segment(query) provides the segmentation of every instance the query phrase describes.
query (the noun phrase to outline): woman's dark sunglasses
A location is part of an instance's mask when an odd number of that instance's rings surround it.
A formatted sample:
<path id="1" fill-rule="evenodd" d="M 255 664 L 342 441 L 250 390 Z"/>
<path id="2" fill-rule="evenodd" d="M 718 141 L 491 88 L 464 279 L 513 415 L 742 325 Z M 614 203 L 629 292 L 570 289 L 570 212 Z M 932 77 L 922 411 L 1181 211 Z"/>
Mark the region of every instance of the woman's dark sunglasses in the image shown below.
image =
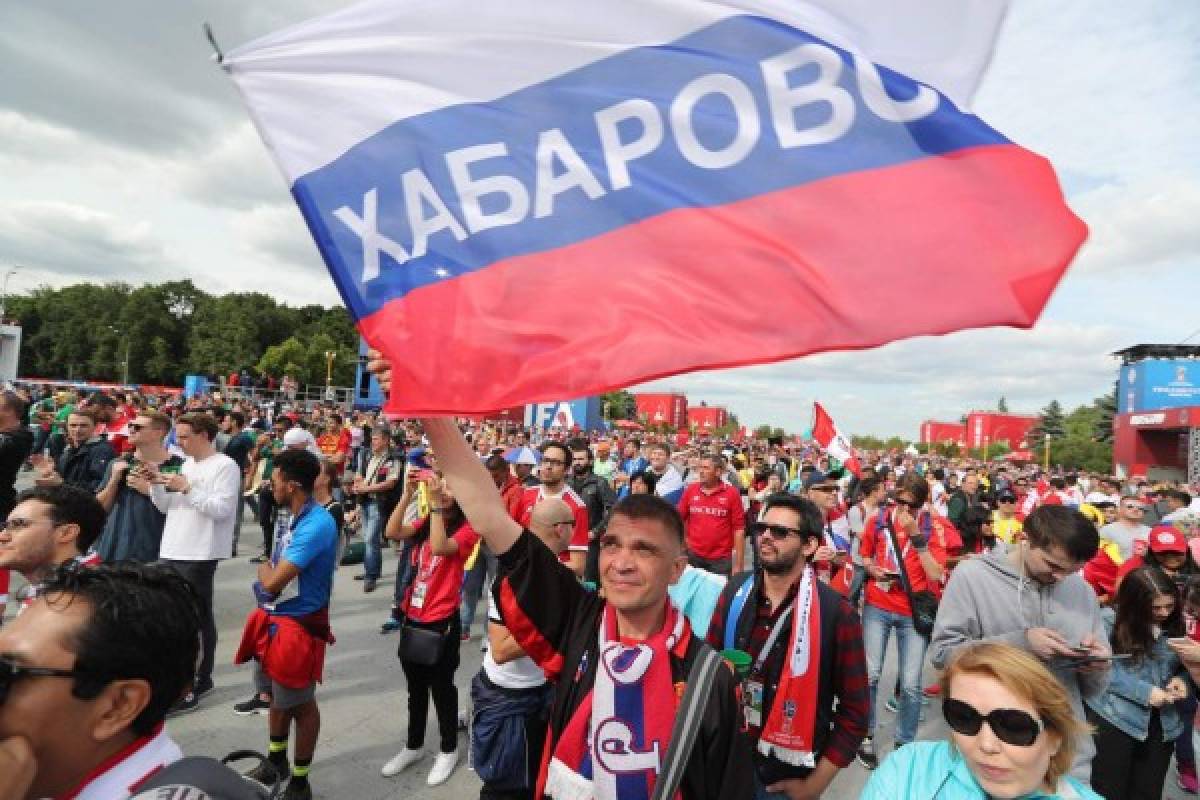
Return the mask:
<path id="1" fill-rule="evenodd" d="M 976 709 L 964 702 L 953 698 L 946 698 L 943 702 L 943 715 L 946 722 L 951 729 L 963 735 L 976 736 L 980 731 L 985 720 L 997 738 L 1009 745 L 1027 747 L 1035 743 L 1044 727 L 1043 722 L 1025 711 L 1013 709 L 996 709 L 985 715 L 980 714 Z"/>
<path id="2" fill-rule="evenodd" d="M 805 535 L 802 530 L 781 525 L 772 524 L 768 524 L 764 522 L 756 522 L 749 525 L 749 530 L 753 535 L 760 536 L 765 533 L 770 534 L 773 539 L 783 539 L 790 535 L 801 537 Z"/>

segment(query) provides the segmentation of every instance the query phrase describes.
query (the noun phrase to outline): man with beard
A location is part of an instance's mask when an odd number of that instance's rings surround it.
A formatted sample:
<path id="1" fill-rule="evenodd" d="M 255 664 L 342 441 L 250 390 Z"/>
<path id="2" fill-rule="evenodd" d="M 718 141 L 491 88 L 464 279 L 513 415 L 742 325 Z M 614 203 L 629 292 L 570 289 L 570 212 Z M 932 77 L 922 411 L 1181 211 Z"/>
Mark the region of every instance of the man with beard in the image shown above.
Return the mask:
<path id="1" fill-rule="evenodd" d="M 582 438 L 576 438 L 568 443 L 572 456 L 572 471 L 566 483 L 579 497 L 587 510 L 589 534 L 589 540 L 584 575 L 587 580 L 594 582 L 598 580 L 599 537 L 603 521 L 616 499 L 612 490 L 608 483 L 595 474 L 593 456 L 588 441 Z"/>
<path id="2" fill-rule="evenodd" d="M 519 513 L 514 519 L 524 527 L 528 527 L 533 508 L 547 498 L 561 498 L 572 510 L 575 516 L 576 524 L 566 553 L 560 556 L 560 560 L 570 565 L 576 575 L 582 577 L 584 573 L 589 541 L 589 516 L 587 508 L 578 494 L 565 481 L 568 466 L 572 463 L 572 453 L 568 446 L 562 442 L 550 441 L 541 446 L 542 458 L 539 473 L 540 485 L 526 488 L 522 496 Z"/>
<path id="3" fill-rule="evenodd" d="M 814 560 L 824 541 L 824 519 L 815 504 L 804 498 L 778 492 L 766 500 L 762 520 L 751 525 L 758 535 L 759 570 L 735 575 L 722 593 L 708 631 L 707 640 L 717 650 L 736 648 L 750 654 L 751 667 L 742 684 L 745 728 L 755 745 L 756 796 L 819 797 L 840 770 L 851 763 L 866 731 L 868 708 L 867 677 L 860 619 L 850 604 L 818 578 Z M 796 666 L 793 653 L 808 653 L 808 662 Z"/>

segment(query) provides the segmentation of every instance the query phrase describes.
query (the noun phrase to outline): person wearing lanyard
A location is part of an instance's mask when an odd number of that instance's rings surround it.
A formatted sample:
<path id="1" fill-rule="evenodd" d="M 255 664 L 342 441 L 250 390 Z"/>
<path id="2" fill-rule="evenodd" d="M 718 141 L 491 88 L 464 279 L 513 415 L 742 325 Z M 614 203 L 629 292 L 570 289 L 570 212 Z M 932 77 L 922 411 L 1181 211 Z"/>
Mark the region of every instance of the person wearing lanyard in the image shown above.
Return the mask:
<path id="1" fill-rule="evenodd" d="M 404 658 L 402 631 L 401 662 L 407 683 L 409 720 L 406 747 L 382 767 L 382 774 L 388 778 L 398 774 L 425 756 L 424 740 L 430 695 L 433 699 L 438 720 L 440 747 L 427 781 L 428 786 L 436 786 L 448 780 L 458 762 L 458 692 L 453 677 L 460 661 L 459 650 L 461 631 L 459 600 L 464 574 L 464 565 L 480 537 L 469 524 L 442 478 L 435 475 L 424 478 L 430 500 L 430 515 L 412 524 L 404 524 L 394 536 L 401 539 L 414 538 L 415 576 L 404 600 L 404 625 L 436 632 L 442 636 L 438 657 L 433 664 L 426 665 Z"/>
<path id="2" fill-rule="evenodd" d="M 824 520 L 818 507 L 807 499 L 780 492 L 766 499 L 762 520 L 752 524 L 757 533 L 759 570 L 734 576 L 722 594 L 708 630 L 707 640 L 716 650 L 737 649 L 749 654 L 753 665 L 742 685 L 745 727 L 755 745 L 756 797 L 818 797 L 841 769 L 849 766 L 865 733 L 868 708 L 866 663 L 862 646 L 862 627 L 855 609 L 817 576 L 815 558 L 823 544 Z M 778 728 L 781 717 L 790 723 L 795 718 L 813 724 L 803 744 L 785 741 Z M 796 653 L 809 653 L 810 662 L 795 666 Z"/>

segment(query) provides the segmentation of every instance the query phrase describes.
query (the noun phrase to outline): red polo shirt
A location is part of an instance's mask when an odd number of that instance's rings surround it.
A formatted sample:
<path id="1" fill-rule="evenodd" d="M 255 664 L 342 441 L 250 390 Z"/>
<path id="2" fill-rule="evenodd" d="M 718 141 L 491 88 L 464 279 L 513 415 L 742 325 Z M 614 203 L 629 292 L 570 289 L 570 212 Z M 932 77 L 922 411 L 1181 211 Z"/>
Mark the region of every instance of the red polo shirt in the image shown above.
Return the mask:
<path id="1" fill-rule="evenodd" d="M 745 530 L 745 513 L 742 505 L 740 492 L 729 484 L 722 482 L 711 490 L 705 490 L 699 482 L 687 485 L 679 502 L 678 509 L 684 521 L 686 542 L 689 552 L 707 560 L 732 558 L 735 531 Z"/>

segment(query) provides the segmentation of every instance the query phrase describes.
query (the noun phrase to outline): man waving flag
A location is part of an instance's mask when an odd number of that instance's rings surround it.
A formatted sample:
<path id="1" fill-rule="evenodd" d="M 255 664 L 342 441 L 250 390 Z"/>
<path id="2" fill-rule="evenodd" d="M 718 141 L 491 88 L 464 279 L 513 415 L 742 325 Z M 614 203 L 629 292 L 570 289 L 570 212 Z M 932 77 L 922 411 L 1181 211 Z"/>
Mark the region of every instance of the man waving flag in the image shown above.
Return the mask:
<path id="1" fill-rule="evenodd" d="M 387 356 L 405 392 L 388 406 L 395 413 L 476 412 L 554 398 L 581 396 L 685 371 L 775 361 L 820 351 L 875 346 L 898 338 L 989 325 L 1032 326 L 1087 233 L 1067 207 L 1048 162 L 1013 143 L 965 110 L 986 66 L 1006 4 L 997 0 L 641 0 L 371 0 L 254 41 L 223 59 L 289 185 L 347 306 L 367 341 Z"/>

